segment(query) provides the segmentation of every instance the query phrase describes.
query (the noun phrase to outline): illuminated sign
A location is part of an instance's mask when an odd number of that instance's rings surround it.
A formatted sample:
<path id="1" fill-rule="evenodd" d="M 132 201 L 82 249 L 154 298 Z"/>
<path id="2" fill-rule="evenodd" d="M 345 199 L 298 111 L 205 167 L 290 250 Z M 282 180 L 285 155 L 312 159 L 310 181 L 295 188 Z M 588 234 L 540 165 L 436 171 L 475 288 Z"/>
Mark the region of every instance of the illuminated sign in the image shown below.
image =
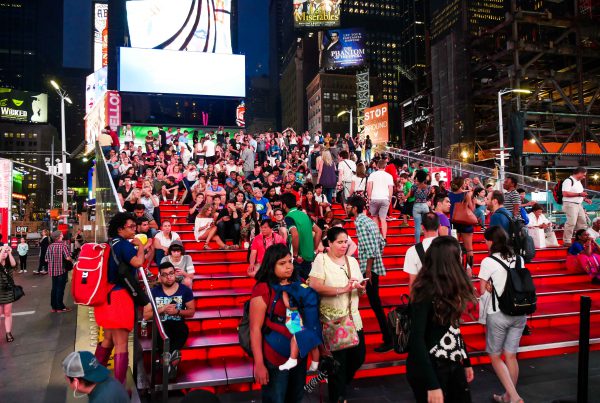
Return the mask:
<path id="1" fill-rule="evenodd" d="M 107 125 L 114 129 L 118 128 L 118 126 L 121 126 L 121 97 L 117 91 L 107 91 L 105 101 L 106 99 L 106 104 L 105 108 L 106 114 L 106 119 Z"/>
<path id="2" fill-rule="evenodd" d="M 387 143 L 389 140 L 388 105 L 389 104 L 385 103 L 365 109 L 364 124 L 364 136 L 369 135 L 370 138 L 373 144 Z"/>
<path id="3" fill-rule="evenodd" d="M 103 67 L 86 77 L 86 89 L 85 93 L 86 101 L 86 113 L 88 113 L 92 110 L 94 106 L 97 101 L 103 99 L 104 94 L 107 90 L 107 68 Z"/>
<path id="4" fill-rule="evenodd" d="M 340 25 L 340 11 L 342 0 L 293 0 L 293 8 L 295 28 L 311 28 L 336 27 Z"/>
<path id="5" fill-rule="evenodd" d="M 12 220 L 11 213 L 11 208 L 12 202 L 11 198 L 12 194 L 12 187 L 13 183 L 12 179 L 13 167 L 12 161 L 6 159 L 0 158 L 0 234 L 4 234 L 3 242 L 8 242 L 8 234 L 10 234 L 10 228 Z"/>
<path id="6" fill-rule="evenodd" d="M 0 120 L 28 123 L 47 123 L 48 107 L 48 96 L 44 93 L 21 91 L 5 88 L 0 88 Z"/>
<path id="7" fill-rule="evenodd" d="M 127 22 L 131 47 L 136 48 L 173 50 L 192 52 L 223 53 L 232 54 L 230 22 L 231 18 L 231 0 L 131 0 L 126 2 Z"/>
<path id="8" fill-rule="evenodd" d="M 96 71 L 107 65 L 108 57 L 108 27 L 107 23 L 108 11 L 108 4 L 100 3 L 94 3 L 94 34 L 93 63 L 94 71 Z"/>
<path id="9" fill-rule="evenodd" d="M 326 70 L 330 70 L 351 67 L 358 67 L 364 64 L 365 60 L 365 32 L 361 29 L 341 29 L 339 30 L 330 30 L 325 32 L 321 44 L 321 65 Z"/>

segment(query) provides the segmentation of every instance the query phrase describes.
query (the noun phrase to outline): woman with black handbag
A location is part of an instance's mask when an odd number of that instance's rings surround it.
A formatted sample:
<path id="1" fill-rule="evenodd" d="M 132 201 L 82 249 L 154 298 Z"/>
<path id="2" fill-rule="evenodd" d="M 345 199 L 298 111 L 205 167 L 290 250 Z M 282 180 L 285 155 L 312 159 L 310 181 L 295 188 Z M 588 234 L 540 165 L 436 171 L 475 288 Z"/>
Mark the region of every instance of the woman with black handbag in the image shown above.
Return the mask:
<path id="1" fill-rule="evenodd" d="M 16 261 L 12 255 L 10 245 L 7 244 L 0 247 L 0 311 L 4 316 L 4 323 L 6 334 L 6 341 L 10 343 L 14 341 L 14 338 L 12 334 L 12 304 L 15 300 L 14 282 L 13 279 L 12 274 L 16 266 Z"/>
<path id="2" fill-rule="evenodd" d="M 413 391 L 417 403 L 471 403 L 469 384 L 473 379 L 474 375 L 460 330 L 460 318 L 468 302 L 475 301 L 472 285 L 461 264 L 461 250 L 458 241 L 449 236 L 436 237 L 426 253 L 422 268 L 419 272 L 411 288 L 410 303 L 410 311 L 411 327 L 408 345 L 407 370 L 407 379 Z"/>

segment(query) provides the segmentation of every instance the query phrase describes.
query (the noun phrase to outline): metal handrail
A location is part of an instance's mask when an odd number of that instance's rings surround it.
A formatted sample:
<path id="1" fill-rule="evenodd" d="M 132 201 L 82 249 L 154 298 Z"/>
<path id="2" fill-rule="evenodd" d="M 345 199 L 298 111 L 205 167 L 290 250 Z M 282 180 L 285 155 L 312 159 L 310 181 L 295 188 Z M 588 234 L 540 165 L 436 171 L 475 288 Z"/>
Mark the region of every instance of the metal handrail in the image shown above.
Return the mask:
<path id="1" fill-rule="evenodd" d="M 161 362 L 162 368 L 162 396 L 161 401 L 165 403 L 168 402 L 168 393 L 169 367 L 171 358 L 170 349 L 170 339 L 166 333 L 162 324 L 155 301 L 152 295 L 151 291 L 144 267 L 140 267 L 138 270 L 143 281 L 146 292 L 149 298 L 153 313 L 154 320 L 152 321 L 153 325 L 152 330 L 151 359 L 150 381 L 153 394 L 155 391 L 155 376 L 154 372 L 155 354 L 155 346 L 157 343 L 159 336 L 162 340 L 162 345 L 163 343 Z"/>

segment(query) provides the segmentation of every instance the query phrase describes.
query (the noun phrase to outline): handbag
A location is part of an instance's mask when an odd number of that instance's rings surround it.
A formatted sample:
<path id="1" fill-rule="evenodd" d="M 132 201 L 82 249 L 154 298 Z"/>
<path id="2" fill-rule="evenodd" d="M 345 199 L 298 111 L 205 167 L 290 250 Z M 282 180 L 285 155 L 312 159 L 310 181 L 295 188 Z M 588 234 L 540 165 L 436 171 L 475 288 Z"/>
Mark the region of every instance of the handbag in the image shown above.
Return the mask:
<path id="1" fill-rule="evenodd" d="M 394 351 L 399 354 L 402 354 L 408 352 L 408 343 L 411 329 L 410 306 L 409 297 L 406 293 L 401 296 L 401 305 L 394 308 L 389 312 L 387 317 L 388 321 L 388 327 L 390 332 L 393 336 L 393 341 Z"/>
<path id="2" fill-rule="evenodd" d="M 68 272 L 69 271 L 73 270 L 74 266 L 73 262 L 68 260 L 63 257 L 63 266 L 64 270 Z"/>
<path id="3" fill-rule="evenodd" d="M 466 201 L 455 203 L 452 218 L 452 223 L 462 225 L 475 225 L 479 222 L 473 211 L 467 205 Z"/>
<path id="4" fill-rule="evenodd" d="M 351 308 L 352 296 L 349 292 L 348 303 L 348 314 L 339 318 L 338 318 L 324 322 L 322 332 L 325 347 L 331 352 L 338 351 L 357 346 L 360 342 L 357 329 L 352 317 Z M 347 277 L 350 278 L 350 265 L 347 257 L 345 257 L 347 269 Z M 323 254 L 323 265 L 325 265 L 325 257 Z"/>
<path id="5" fill-rule="evenodd" d="M 5 268 L 3 271 L 7 281 L 7 285 L 11 290 L 12 288 L 13 296 L 13 302 L 15 302 L 22 298 L 25 294 L 25 293 L 22 286 L 18 285 L 15 284 L 12 275 L 11 276 Z"/>

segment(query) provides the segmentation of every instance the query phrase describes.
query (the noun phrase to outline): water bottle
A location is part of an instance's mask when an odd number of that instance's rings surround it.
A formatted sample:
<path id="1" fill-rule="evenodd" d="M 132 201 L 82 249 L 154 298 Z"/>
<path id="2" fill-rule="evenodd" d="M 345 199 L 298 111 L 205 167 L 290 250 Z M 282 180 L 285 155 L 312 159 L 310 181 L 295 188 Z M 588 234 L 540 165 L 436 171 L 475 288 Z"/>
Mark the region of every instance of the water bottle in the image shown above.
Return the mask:
<path id="1" fill-rule="evenodd" d="M 146 320 L 142 320 L 141 325 L 140 336 L 143 337 L 148 337 L 148 331 L 147 324 Z"/>
<path id="2" fill-rule="evenodd" d="M 458 234 L 456 229 L 452 229 L 451 232 L 451 236 L 455 238 L 456 239 L 458 239 Z"/>

